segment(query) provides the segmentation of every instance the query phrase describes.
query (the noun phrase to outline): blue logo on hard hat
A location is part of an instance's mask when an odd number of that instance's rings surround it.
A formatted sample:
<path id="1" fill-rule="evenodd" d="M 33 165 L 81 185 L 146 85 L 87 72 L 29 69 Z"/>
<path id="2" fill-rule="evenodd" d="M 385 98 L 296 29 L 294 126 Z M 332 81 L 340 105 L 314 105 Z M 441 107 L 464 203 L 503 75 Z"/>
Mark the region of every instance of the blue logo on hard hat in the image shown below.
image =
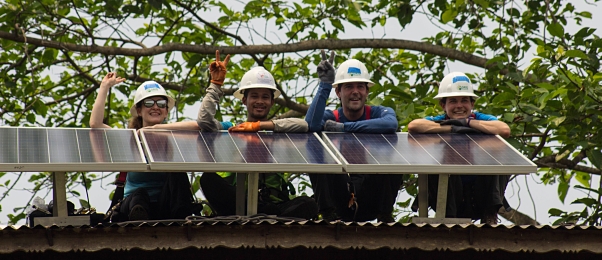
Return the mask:
<path id="1" fill-rule="evenodd" d="M 155 83 L 149 83 L 151 84 L 146 84 L 144 87 L 145 90 L 148 91 L 160 90 L 161 88 L 159 84 Z"/>
<path id="2" fill-rule="evenodd" d="M 456 86 L 458 91 L 468 91 L 468 88 L 470 84 L 470 79 L 466 76 L 454 76 L 452 80 L 452 84 L 454 84 L 455 88 Z"/>
<path id="3" fill-rule="evenodd" d="M 361 74 L 361 69 L 359 68 L 353 67 L 349 67 L 347 73 L 351 76 L 357 76 Z"/>
<path id="4" fill-rule="evenodd" d="M 452 83 L 461 82 L 466 82 L 470 83 L 470 79 L 466 76 L 455 76 L 454 78 L 453 76 Z"/>

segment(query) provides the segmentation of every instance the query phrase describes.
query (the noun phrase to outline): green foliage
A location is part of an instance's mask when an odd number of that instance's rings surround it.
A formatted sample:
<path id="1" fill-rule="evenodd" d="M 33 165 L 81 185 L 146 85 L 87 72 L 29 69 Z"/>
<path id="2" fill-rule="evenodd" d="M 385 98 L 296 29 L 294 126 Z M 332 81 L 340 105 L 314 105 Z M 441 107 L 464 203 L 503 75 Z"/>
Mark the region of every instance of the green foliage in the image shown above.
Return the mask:
<path id="1" fill-rule="evenodd" d="M 226 1 L 159 0 L 21 1 L 7 0 L 0 8 L 0 43 L 0 115 L 5 126 L 87 127 L 101 77 L 111 70 L 128 79 L 127 83 L 113 88 L 106 104 L 106 122 L 111 126 L 124 127 L 129 116 L 130 96 L 139 84 L 149 78 L 162 82 L 178 100 L 176 121 L 182 120 L 181 115 L 185 106 L 199 102 L 209 81 L 208 64 L 215 58 L 213 53 L 167 50 L 158 55 L 141 55 L 139 50 L 156 46 L 245 46 L 252 50 L 232 55 L 224 88 L 227 94 L 219 108 L 218 118 L 236 121 L 245 120 L 244 106 L 230 95 L 236 89 L 243 74 L 253 66 L 261 65 L 273 72 L 278 86 L 287 95 L 274 106 L 271 115 L 275 116 L 289 112 L 304 113 L 317 85 L 315 67 L 320 60 L 318 50 L 272 53 L 270 48 L 262 48 L 261 44 L 304 44 L 311 40 L 338 39 L 353 28 L 367 33 L 344 38 L 373 38 L 371 30 L 394 22 L 402 28 L 417 26 L 419 14 L 441 29 L 420 41 L 420 51 L 399 49 L 337 47 L 335 65 L 351 57 L 364 61 L 377 83 L 371 90 L 368 103 L 392 107 L 397 113 L 402 132 L 411 120 L 443 112 L 435 99 L 437 84 L 448 71 L 449 55 L 434 51 L 435 46 L 463 52 L 459 61 L 473 65 L 479 73 L 470 75 L 478 88 L 476 110 L 498 116 L 512 127 L 512 137 L 507 141 L 540 166 L 538 173 L 544 183 L 557 186 L 560 201 L 575 187 L 571 181 L 592 189 L 591 175 L 600 175 L 602 158 L 601 147 L 602 92 L 599 54 L 602 42 L 595 29 L 581 25 L 595 15 L 589 10 L 579 10 L 569 1 L 412 0 L 408 1 L 308 0 L 297 1 L 255 0 L 234 5 Z M 576 214 L 550 210 L 550 214 L 567 220 L 584 221 L 600 213 L 600 208 L 589 200 L 580 200 L 585 210 Z M 89 47 L 83 50 L 43 46 L 33 41 L 16 40 L 10 35 Z M 48 187 L 48 173 L 27 174 L 33 194 Z M 96 51 L 95 46 L 112 46 L 122 51 L 120 55 Z M 83 184 L 76 172 L 70 175 L 68 188 Z M 93 189 L 99 177 L 85 174 L 86 185 Z M 309 182 L 302 180 L 295 190 L 302 195 L 309 187 Z M 13 183 L 3 176 L 1 189 L 10 190 Z M 398 218 L 408 220 L 411 213 L 401 210 Z M 414 196 L 415 186 L 407 186 L 406 190 Z M 11 221 L 22 218 L 22 213 L 10 216 Z M 405 201 L 398 207 L 407 208 Z M 198 191 L 196 180 L 192 187 Z"/>

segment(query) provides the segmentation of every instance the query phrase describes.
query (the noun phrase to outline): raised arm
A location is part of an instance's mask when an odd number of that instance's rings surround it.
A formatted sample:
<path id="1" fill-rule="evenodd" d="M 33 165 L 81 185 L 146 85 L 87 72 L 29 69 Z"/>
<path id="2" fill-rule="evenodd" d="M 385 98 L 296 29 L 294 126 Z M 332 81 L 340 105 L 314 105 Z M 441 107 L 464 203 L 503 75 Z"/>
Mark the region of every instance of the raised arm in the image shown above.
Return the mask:
<path id="1" fill-rule="evenodd" d="M 109 72 L 103 79 L 100 85 L 97 97 L 93 105 L 93 107 L 89 122 L 90 128 L 111 128 L 111 127 L 103 123 L 103 120 L 105 108 L 105 103 L 110 88 L 116 85 L 125 81 L 125 79 L 117 76 L 115 72 Z"/>
<path id="2" fill-rule="evenodd" d="M 215 117 L 217 106 L 223 96 L 223 91 L 220 89 L 224 82 L 227 71 L 227 65 L 231 55 L 227 55 L 223 62 L 220 60 L 219 51 L 216 51 L 216 60 L 210 64 L 211 83 L 206 92 L 201 104 L 196 122 L 199 129 L 203 131 L 213 132 L 223 130 L 221 122 L 215 119 Z"/>
<path id="3" fill-rule="evenodd" d="M 323 123 L 323 118 L 327 100 L 332 89 L 332 83 L 334 83 L 335 75 L 335 70 L 333 65 L 335 54 L 333 50 L 328 60 L 323 49 L 321 52 L 322 60 L 318 66 L 317 70 L 320 81 L 318 90 L 306 114 L 305 121 L 307 122 L 310 132 L 317 132 L 322 131 Z"/>

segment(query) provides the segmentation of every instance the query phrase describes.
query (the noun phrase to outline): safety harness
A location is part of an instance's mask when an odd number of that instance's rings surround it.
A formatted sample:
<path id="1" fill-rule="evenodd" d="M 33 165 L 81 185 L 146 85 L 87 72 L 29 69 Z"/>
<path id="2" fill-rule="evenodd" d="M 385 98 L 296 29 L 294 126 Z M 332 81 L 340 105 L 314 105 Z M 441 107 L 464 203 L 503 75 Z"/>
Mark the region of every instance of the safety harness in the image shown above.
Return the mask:
<path id="1" fill-rule="evenodd" d="M 370 118 L 371 111 L 371 107 L 367 105 L 365 107 L 365 120 L 369 120 Z M 333 111 L 335 118 L 336 122 L 340 122 L 339 117 L 339 113 L 338 109 Z"/>

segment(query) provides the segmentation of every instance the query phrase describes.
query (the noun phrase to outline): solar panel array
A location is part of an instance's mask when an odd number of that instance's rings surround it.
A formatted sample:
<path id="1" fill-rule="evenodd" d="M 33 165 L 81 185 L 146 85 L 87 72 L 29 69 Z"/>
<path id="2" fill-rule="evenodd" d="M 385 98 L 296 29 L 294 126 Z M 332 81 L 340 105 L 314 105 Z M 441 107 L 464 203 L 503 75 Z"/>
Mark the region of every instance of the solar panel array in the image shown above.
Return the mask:
<path id="1" fill-rule="evenodd" d="M 124 171 L 145 171 L 147 167 L 140 143 L 133 130 L 107 129 L 61 128 L 50 128 L 0 127 L 0 171 Z"/>
<path id="2" fill-rule="evenodd" d="M 334 173 L 338 172 L 393 173 L 507 174 L 536 172 L 536 166 L 501 138 L 493 135 L 439 134 L 410 134 L 406 133 L 380 134 L 323 133 L 324 141 L 315 133 L 276 133 L 268 132 L 246 133 L 154 130 L 140 130 L 145 154 L 134 130 L 108 129 L 0 127 L 0 171 L 149 171 L 196 171 L 273 172 L 315 172 Z"/>
<path id="3" fill-rule="evenodd" d="M 328 133 L 324 132 L 325 140 L 333 149 L 343 164 L 346 172 L 387 173 L 438 173 L 461 174 L 510 174 L 530 173 L 536 171 L 536 165 L 521 154 L 500 137 L 495 135 L 439 134 L 420 134 L 398 133 L 392 134 Z"/>
<path id="4" fill-rule="evenodd" d="M 150 168 L 154 171 L 223 171 L 246 172 L 342 172 L 342 165 L 327 148 L 316 133 L 273 133 L 269 132 L 247 133 L 184 131 L 152 130 L 142 130 L 142 137 L 149 160 Z"/>

